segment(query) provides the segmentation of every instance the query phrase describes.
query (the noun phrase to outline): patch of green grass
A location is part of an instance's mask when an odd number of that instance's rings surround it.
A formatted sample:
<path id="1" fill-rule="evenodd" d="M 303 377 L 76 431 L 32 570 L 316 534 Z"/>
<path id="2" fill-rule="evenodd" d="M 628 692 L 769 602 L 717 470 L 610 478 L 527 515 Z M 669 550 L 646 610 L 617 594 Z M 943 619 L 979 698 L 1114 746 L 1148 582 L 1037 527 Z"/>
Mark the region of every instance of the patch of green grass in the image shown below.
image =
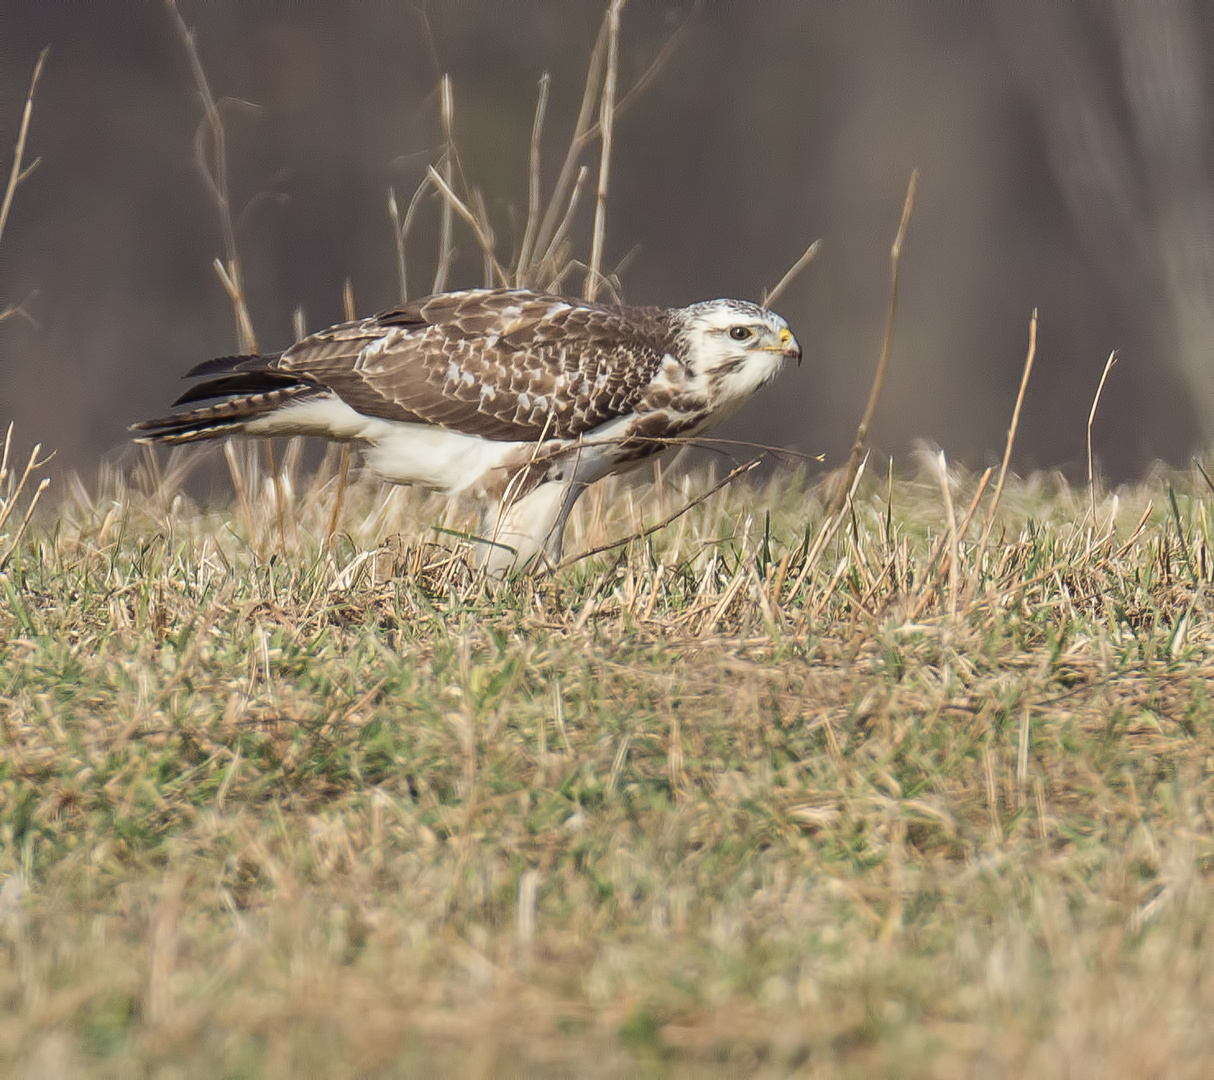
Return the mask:
<path id="1" fill-rule="evenodd" d="M 1102 501 L 1092 529 L 1086 499 L 1036 481 L 1009 488 L 986 551 L 977 544 L 983 512 L 959 542 L 959 575 L 950 578 L 938 486 L 911 478 L 895 482 L 889 531 L 884 489 L 859 488 L 854 519 L 811 566 L 803 563 L 823 516 L 815 493 L 794 476 L 714 496 L 647 541 L 576 564 L 557 576 L 488 587 L 428 531 L 445 511 L 433 498 L 361 484 L 346 493 L 337 546 L 324 550 L 333 474 L 324 468 L 276 513 L 271 492 L 250 522 L 239 509 L 198 510 L 160 473 L 112 474 L 21 539 L 0 589 L 0 993 L 0 1058 L 18 1071 L 88 1075 L 655 1075 L 1195 1075 L 1211 1054 L 1212 765 L 1210 500 L 1175 476 L 1176 510 L 1158 483 Z M 683 494 L 607 485 L 589 495 L 570 525 L 568 551 L 586 549 L 667 513 Z"/>

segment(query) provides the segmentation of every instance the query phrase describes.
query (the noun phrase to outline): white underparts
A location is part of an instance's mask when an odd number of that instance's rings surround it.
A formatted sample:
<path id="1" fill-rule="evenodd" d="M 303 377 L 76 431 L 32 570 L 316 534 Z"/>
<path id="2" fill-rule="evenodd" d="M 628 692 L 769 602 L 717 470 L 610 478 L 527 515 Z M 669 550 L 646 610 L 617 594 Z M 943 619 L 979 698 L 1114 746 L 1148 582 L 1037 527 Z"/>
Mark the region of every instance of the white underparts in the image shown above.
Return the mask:
<path id="1" fill-rule="evenodd" d="M 247 424 L 248 433 L 262 436 L 307 434 L 339 440 L 366 442 L 366 464 L 378 475 L 394 483 L 416 484 L 453 494 L 472 493 L 485 484 L 487 475 L 526 456 L 527 443 L 495 441 L 428 425 L 400 422 L 362 415 L 335 396 L 325 396 L 291 404 Z"/>

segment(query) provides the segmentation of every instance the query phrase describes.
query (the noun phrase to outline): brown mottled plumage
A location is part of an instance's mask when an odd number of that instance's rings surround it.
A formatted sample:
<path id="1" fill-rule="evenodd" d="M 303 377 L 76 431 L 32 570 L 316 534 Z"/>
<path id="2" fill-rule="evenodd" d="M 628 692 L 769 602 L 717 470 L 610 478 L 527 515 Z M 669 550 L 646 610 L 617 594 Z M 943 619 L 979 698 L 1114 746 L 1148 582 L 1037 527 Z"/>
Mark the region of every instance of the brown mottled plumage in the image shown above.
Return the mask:
<path id="1" fill-rule="evenodd" d="M 420 483 L 455 493 L 468 491 L 499 501 L 484 562 L 496 572 L 529 562 L 543 549 L 550 559 L 559 557 L 563 522 L 580 492 L 596 479 L 664 448 L 656 439 L 698 431 L 727 414 L 801 351 L 781 318 L 755 305 L 722 299 L 681 309 L 612 307 L 522 290 L 467 290 L 431 296 L 367 319 L 343 323 L 307 337 L 280 354 L 221 358 L 198 365 L 187 374 L 203 379 L 174 404 L 222 400 L 133 426 L 141 441 L 183 443 L 239 433 L 262 435 L 310 434 L 366 442 L 370 467 L 391 481 Z"/>

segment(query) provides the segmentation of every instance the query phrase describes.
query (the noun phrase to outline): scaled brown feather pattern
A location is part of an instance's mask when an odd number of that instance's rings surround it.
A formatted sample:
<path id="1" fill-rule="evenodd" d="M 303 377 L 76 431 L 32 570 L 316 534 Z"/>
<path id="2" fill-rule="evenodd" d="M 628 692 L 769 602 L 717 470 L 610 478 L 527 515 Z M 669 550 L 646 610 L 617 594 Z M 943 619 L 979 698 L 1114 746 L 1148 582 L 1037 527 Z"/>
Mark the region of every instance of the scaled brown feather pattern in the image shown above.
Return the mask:
<path id="1" fill-rule="evenodd" d="M 231 371 L 295 376 L 298 385 L 328 389 L 360 413 L 395 421 L 428 424 L 497 441 L 533 441 L 542 437 L 567 439 L 582 436 L 612 418 L 638 409 L 663 356 L 677 348 L 671 317 L 661 309 L 573 304 L 562 297 L 535 293 L 475 290 L 426 298 L 366 319 L 340 324 L 305 338 L 279 356 L 258 363 L 247 359 Z M 193 388 L 188 400 L 233 393 L 236 386 L 221 377 Z"/>

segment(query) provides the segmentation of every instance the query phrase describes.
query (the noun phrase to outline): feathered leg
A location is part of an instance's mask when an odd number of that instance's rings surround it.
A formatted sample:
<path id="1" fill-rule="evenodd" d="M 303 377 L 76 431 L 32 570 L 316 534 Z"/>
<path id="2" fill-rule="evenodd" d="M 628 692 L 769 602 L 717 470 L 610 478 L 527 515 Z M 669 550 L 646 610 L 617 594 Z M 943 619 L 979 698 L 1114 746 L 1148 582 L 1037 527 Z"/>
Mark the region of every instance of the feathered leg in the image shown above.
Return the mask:
<path id="1" fill-rule="evenodd" d="M 536 571 L 556 565 L 560 560 L 565 524 L 574 504 L 585 488 L 584 484 L 550 481 L 539 485 L 522 497 L 490 508 L 482 517 L 479 533 L 483 540 L 476 544 L 478 562 L 490 577 L 500 577 L 526 569 Z"/>

